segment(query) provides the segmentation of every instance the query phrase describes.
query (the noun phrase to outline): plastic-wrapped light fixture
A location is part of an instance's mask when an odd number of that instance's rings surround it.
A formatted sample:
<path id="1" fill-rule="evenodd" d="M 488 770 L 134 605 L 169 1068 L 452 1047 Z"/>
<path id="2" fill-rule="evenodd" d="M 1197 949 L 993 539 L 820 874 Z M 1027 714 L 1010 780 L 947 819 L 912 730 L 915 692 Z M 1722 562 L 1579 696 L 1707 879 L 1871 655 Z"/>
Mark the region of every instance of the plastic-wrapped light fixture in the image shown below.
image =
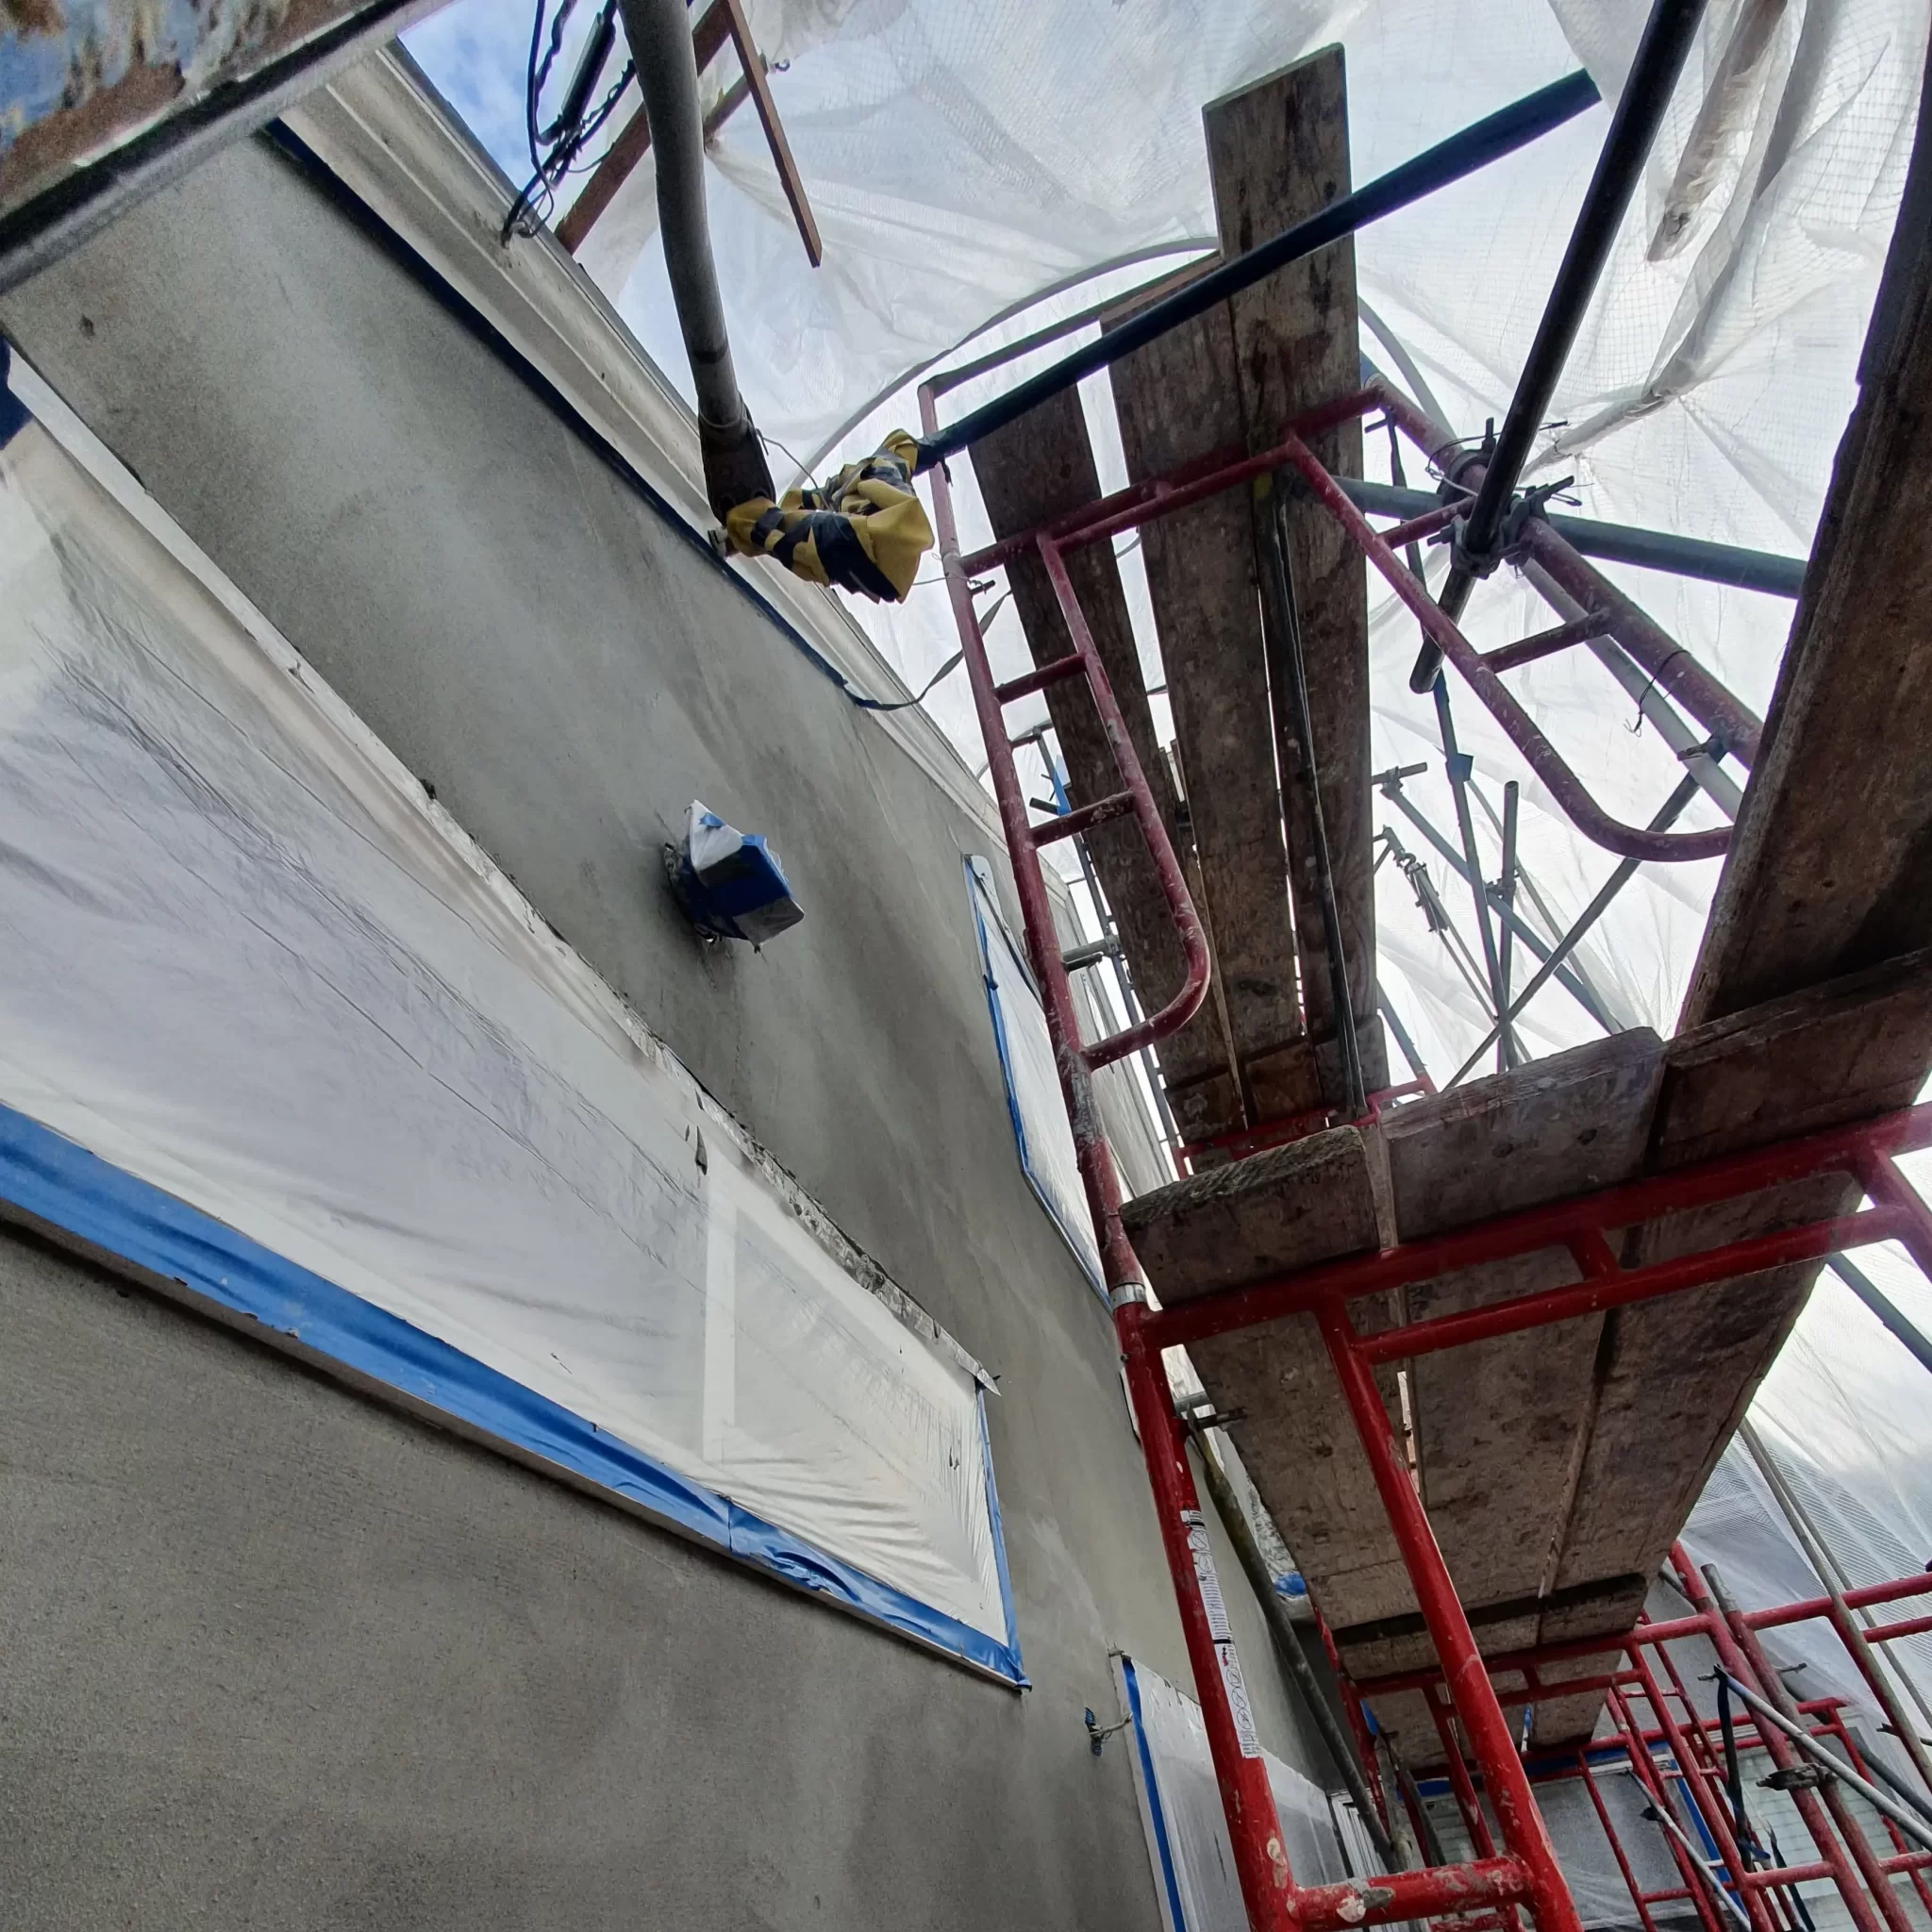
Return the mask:
<path id="1" fill-rule="evenodd" d="M 776 858 L 763 836 L 741 833 L 698 800 L 690 807 L 682 849 L 666 853 L 673 889 L 687 915 L 706 937 L 740 940 L 758 946 L 803 920 L 804 914 Z"/>

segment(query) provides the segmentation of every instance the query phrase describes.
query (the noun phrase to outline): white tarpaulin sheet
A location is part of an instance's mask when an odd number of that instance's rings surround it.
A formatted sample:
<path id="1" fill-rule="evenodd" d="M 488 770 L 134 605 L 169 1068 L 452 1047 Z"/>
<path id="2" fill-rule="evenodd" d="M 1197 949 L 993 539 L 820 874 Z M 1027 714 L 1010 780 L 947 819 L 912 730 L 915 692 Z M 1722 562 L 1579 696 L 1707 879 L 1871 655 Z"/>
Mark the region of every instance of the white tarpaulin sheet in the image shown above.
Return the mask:
<path id="1" fill-rule="evenodd" d="M 990 1011 L 1002 1067 L 1021 1164 L 1029 1182 L 1097 1290 L 1103 1290 L 1101 1264 L 1041 1000 L 1016 939 L 1006 924 L 986 859 L 970 858 L 967 867 Z"/>
<path id="2" fill-rule="evenodd" d="M 1239 0 L 1206 8 L 1191 0 L 767 0 L 751 9 L 791 143 L 826 238 L 824 267 L 807 265 L 754 115 L 733 118 L 712 144 L 711 216 L 738 363 L 757 422 L 806 465 L 872 446 L 881 429 L 916 415 L 906 376 L 1017 305 L 1033 305 L 974 345 L 1012 339 L 1125 281 L 1144 280 L 1214 235 L 1200 108 L 1332 39 L 1347 50 L 1352 174 L 1358 184 L 1581 63 L 1613 99 L 1648 9 L 1647 0 Z M 1909 153 L 1927 30 L 1928 0 L 1712 0 L 1647 172 L 1560 382 L 1528 482 L 1572 476 L 1582 513 L 1801 557 L 1809 546 Z M 1507 408 L 1609 119 L 1605 107 L 1356 238 L 1366 309 L 1412 358 L 1454 428 L 1474 435 Z M 1641 824 L 1682 771 L 1593 657 L 1573 651 L 1512 673 L 1511 685 L 1609 808 Z M 1672 1026 L 1718 866 L 1646 866 L 1582 949 L 1583 963 L 1622 1023 Z M 510 174 L 523 178 L 522 89 L 530 0 L 460 0 L 412 31 L 408 45 Z M 1788 600 L 1614 567 L 1662 625 L 1761 712 L 1790 622 Z M 1440 1080 L 1486 1031 L 1478 1008 L 1392 866 L 1377 892 L 1384 981 Z M 1493 805 L 1507 778 L 1524 782 L 1522 857 L 1559 928 L 1581 910 L 1614 863 L 1570 829 L 1486 713 L 1458 688 L 1458 727 Z M 591 235 L 584 261 L 674 381 L 687 384 L 644 170 Z M 1452 824 L 1431 708 L 1406 690 L 1415 623 L 1372 585 L 1375 767 L 1429 761 L 1414 790 L 1438 825 Z M 932 571 L 906 608 L 858 613 L 915 690 L 958 648 L 944 592 Z M 1467 627 L 1488 648 L 1553 621 L 1511 574 L 1477 591 Z M 1533 1053 L 1579 1042 L 1597 1029 L 1564 991 L 1554 989 L 1532 1006 L 1523 1029 Z M 927 703 L 977 768 L 982 754 L 963 679 L 955 675 Z M 1086 385 L 1105 489 L 1121 482 L 1104 377 Z M 1063 342 L 946 397 L 946 414 L 961 413 L 1071 345 Z M 986 535 L 967 462 L 954 465 L 965 543 Z M 1028 662 L 1010 612 L 991 638 L 1000 675 Z M 1466 889 L 1427 851 L 1437 888 L 1472 934 Z M 1749 15 L 1757 53 L 1719 88 L 1726 52 Z M 1158 660 L 1133 557 L 1124 565 L 1150 667 Z M 1141 265 L 1041 303 L 1041 293 L 1133 257 Z M 1477 815 L 1485 871 L 1501 869 L 1498 834 Z M 1364 351 L 1392 370 L 1376 325 L 1364 326 Z M 728 53 L 711 70 L 714 93 L 736 75 Z M 1372 440 L 1369 474 L 1386 477 L 1387 451 Z M 1682 825 L 1718 823 L 1701 799 Z M 1695 165 L 1679 174 L 1702 116 Z"/>
<path id="3" fill-rule="evenodd" d="M 1177 1932 L 1245 1932 L 1248 1925 L 1202 1714 L 1196 1701 L 1139 1662 L 1121 1657 L 1118 1665 L 1137 1755 L 1136 1773 L 1165 1916 Z M 1262 1754 L 1291 1869 L 1297 1886 L 1330 1884 L 1368 1874 L 1349 1873 L 1326 1794 L 1307 1777 L 1264 1748 Z"/>
<path id="4" fill-rule="evenodd" d="M 15 368 L 36 415 L 0 454 L 0 1092 L 19 1143 L 23 1116 L 280 1258 L 448 1349 L 448 1377 L 508 1378 L 559 1430 L 617 1441 L 690 1489 L 682 1522 L 785 1574 L 1016 1675 L 975 1367 L 801 1195 L 343 707 L 53 400 Z"/>

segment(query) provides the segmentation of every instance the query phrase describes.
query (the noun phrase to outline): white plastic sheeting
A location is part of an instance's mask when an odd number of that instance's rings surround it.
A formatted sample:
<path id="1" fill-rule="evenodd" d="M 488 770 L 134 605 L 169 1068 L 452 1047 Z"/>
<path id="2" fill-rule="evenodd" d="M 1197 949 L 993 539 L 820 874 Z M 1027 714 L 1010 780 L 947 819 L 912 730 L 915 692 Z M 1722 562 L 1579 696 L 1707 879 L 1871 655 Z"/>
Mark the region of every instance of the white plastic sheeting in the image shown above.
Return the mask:
<path id="1" fill-rule="evenodd" d="M 1359 183 L 1583 61 L 1613 98 L 1648 10 L 1648 0 L 1236 0 L 1208 8 L 1191 0 L 765 0 L 753 21 L 767 52 L 789 62 L 773 86 L 827 241 L 824 266 L 807 266 L 754 116 L 741 113 L 713 142 L 711 213 L 738 362 L 757 421 L 807 465 L 914 415 L 908 375 L 1018 306 L 975 349 L 1086 305 L 1096 288 L 1040 297 L 1129 259 L 1109 284 L 1143 278 L 1214 235 L 1199 108 L 1331 39 L 1348 53 L 1353 176 Z M 1798 556 L 1809 546 L 1908 157 L 1926 42 L 1928 0 L 1712 0 L 1643 182 L 1565 372 L 1530 481 L 1573 475 L 1584 513 Z M 1607 106 L 1356 239 L 1368 354 L 1391 367 L 1377 329 L 1403 344 L 1455 428 L 1474 434 L 1507 407 L 1608 121 Z M 1512 684 L 1608 808 L 1644 823 L 1681 771 L 1593 657 L 1573 651 L 1513 674 Z M 1687 981 L 1717 864 L 1645 867 L 1581 956 L 1620 1019 L 1669 1028 Z M 520 173 L 527 0 L 460 0 L 411 32 L 409 46 L 511 175 Z M 1613 567 L 1671 631 L 1756 708 L 1767 702 L 1790 617 L 1789 601 Z M 1485 1031 L 1473 1000 L 1390 866 L 1377 900 L 1386 979 L 1434 1073 L 1451 1072 Z M 1458 692 L 1461 737 L 1494 804 L 1507 778 L 1524 782 L 1522 856 L 1561 927 L 1585 905 L 1614 862 L 1572 831 L 1474 700 Z M 585 262 L 674 380 L 688 381 L 651 223 L 649 183 L 640 177 L 586 250 Z M 1432 763 L 1414 790 L 1439 825 L 1451 823 L 1431 710 L 1405 689 L 1418 634 L 1392 598 L 1373 594 L 1375 764 Z M 861 612 L 915 690 L 958 648 L 942 588 L 928 581 L 902 609 Z M 1545 625 L 1544 608 L 1507 573 L 1476 593 L 1467 627 L 1486 646 Z M 1594 1025 L 1559 988 L 1539 997 L 1523 1029 L 1538 1052 L 1591 1038 Z M 928 705 L 978 766 L 977 728 L 957 676 Z M 1105 377 L 1086 385 L 1105 488 L 1121 480 Z M 949 396 L 949 414 L 982 401 L 1058 346 Z M 985 534 L 967 463 L 955 465 L 965 541 Z M 1466 890 L 1432 854 L 1436 887 L 1467 918 Z M 1024 661 L 1010 614 L 994 628 L 996 658 Z M 1499 840 L 1479 819 L 1485 870 L 1497 869 Z M 1145 616 L 1136 559 L 1128 560 L 1129 595 Z M 1717 823 L 1700 799 L 1681 823 Z"/>
<path id="2" fill-rule="evenodd" d="M 1592 1801 L 1580 1777 L 1564 1777 L 1536 1783 L 1536 1798 L 1580 1919 L 1587 1928 L 1638 1927 L 1638 1913 Z M 1684 1883 L 1659 1824 L 1642 1816 L 1648 1801 L 1621 1759 L 1594 1763 L 1591 1775 L 1638 1883 L 1646 1892 L 1679 1889 Z M 1433 1780 L 1424 1788 L 1425 1809 L 1446 1854 L 1454 1859 L 1476 1856 L 1453 1794 Z M 1688 1901 L 1666 1901 L 1651 1908 L 1654 1920 L 1663 1924 L 1698 1923 L 1695 1909 Z M 1483 1803 L 1493 1843 L 1503 1841 L 1492 1809 Z"/>
<path id="3" fill-rule="evenodd" d="M 1853 1588 L 1924 1571 L 1932 1560 L 1932 1391 L 1926 1372 L 1828 1270 L 1751 1407 L 1753 1431 L 1831 1560 Z M 1832 1585 L 1810 1561 L 1764 1475 L 1740 1441 L 1729 1447 L 1690 1520 L 1684 1541 L 1697 1562 L 1716 1562 L 1741 1603 L 1760 1607 L 1819 1596 Z M 1780 1658 L 1806 1664 L 1805 1695 L 1840 1695 L 1866 1712 L 1874 1730 L 1884 1721 L 1855 1665 L 1827 1625 L 1807 1623 L 1765 1634 Z M 1922 1329 L 1932 1324 L 1932 1291 L 1904 1254 L 1883 1247 L 1860 1250 L 1853 1258 Z M 1932 1640 L 1914 1636 L 1881 1646 L 1890 1668 L 1932 1706 Z M 1880 1621 L 1927 1614 L 1932 1602 L 1922 1598 L 1877 1610 Z M 1907 1695 L 1926 1732 L 1932 1724 Z"/>
<path id="4" fill-rule="evenodd" d="M 1136 1660 L 1119 1657 L 1116 1662 L 1136 1751 L 1135 1772 L 1164 1915 L 1174 1932 L 1246 1932 L 1247 1924 L 1201 1709 L 1193 1699 Z M 1298 1885 L 1328 1884 L 1365 1874 L 1349 1872 L 1327 1795 L 1309 1779 L 1265 1748 L 1262 1753 L 1291 1868 Z"/>
<path id="5" fill-rule="evenodd" d="M 1613 98 L 1648 10 L 1647 0 L 1335 0 L 1321 5 L 1166 0 L 770 0 L 754 16 L 766 47 L 792 61 L 773 84 L 828 242 L 824 268 L 807 268 L 753 119 L 733 121 L 716 145 L 711 210 L 739 362 L 758 421 L 808 466 L 915 415 L 909 375 L 980 330 L 973 352 L 1011 340 L 1212 244 L 1213 224 L 1198 108 L 1331 38 L 1347 47 L 1353 176 L 1358 183 L 1583 61 Z M 1571 477 L 1581 513 L 1801 557 L 1811 542 L 1911 147 L 1926 47 L 1928 0 L 1712 0 L 1647 171 L 1565 371 L 1528 481 Z M 1608 122 L 1607 106 L 1356 238 L 1366 353 L 1387 371 L 1409 359 L 1452 427 L 1471 435 L 1506 409 Z M 1837 1523 L 1855 1575 L 1924 1559 L 1932 1506 L 1910 1473 L 1932 1465 L 1919 1371 L 1827 1280 L 1758 1405 L 1761 1424 Z M 1682 774 L 1677 759 L 1594 657 L 1575 650 L 1511 673 L 1510 685 L 1608 809 L 1645 823 Z M 1642 868 L 1576 955 L 1612 1020 L 1673 1030 L 1720 866 L 1709 862 Z M 1504 783 L 1521 782 L 1524 917 L 1553 937 L 1579 913 L 1616 862 L 1569 827 L 1489 715 L 1457 685 L 1457 727 L 1474 762 L 1482 872 L 1498 874 Z M 509 172 L 518 172 L 526 0 L 460 0 L 412 33 L 409 45 Z M 1609 565 L 1665 628 L 1760 713 L 1768 703 L 1791 617 L 1789 600 Z M 1440 1081 L 1488 1030 L 1481 1009 L 1395 867 L 1384 865 L 1376 888 L 1380 976 Z M 1428 764 L 1407 792 L 1440 829 L 1454 824 L 1432 708 L 1407 691 L 1414 621 L 1371 580 L 1374 765 Z M 586 262 L 674 379 L 686 381 L 642 181 Z M 862 621 L 916 690 L 958 649 L 944 591 L 933 581 Z M 1476 591 L 1465 628 L 1485 648 L 1545 626 L 1547 608 L 1507 571 Z M 1598 1029 L 1565 991 L 1550 987 L 1520 1024 L 1532 1054 L 1578 1043 Z M 1474 950 L 1469 889 L 1404 817 L 1378 805 L 1377 819 L 1420 856 Z M 1105 376 L 1082 386 L 1104 490 L 1125 480 Z M 962 678 L 952 676 L 926 702 L 977 770 L 983 754 Z M 1162 681 L 1138 555 L 1117 543 L 1150 683 Z M 954 391 L 944 411 L 959 414 L 1064 352 L 1064 342 Z M 997 676 L 1029 662 L 1009 605 L 988 633 Z M 990 535 L 966 460 L 952 466 L 965 544 Z M 1687 829 L 1721 822 L 1702 797 L 1678 821 Z M 1389 476 L 1387 443 L 1368 442 L 1368 474 Z M 1016 731 L 1044 719 L 1039 704 L 1010 714 Z"/>
<path id="6" fill-rule="evenodd" d="M 775 1568 L 813 1584 L 814 1552 L 848 1565 L 911 1605 L 900 1625 L 949 1620 L 978 1642 L 935 1637 L 988 1661 L 1011 1645 L 975 1368 L 777 1170 L 301 661 L 57 404 L 15 366 L 36 416 L 0 454 L 0 1102 L 592 1426 L 731 1504 L 729 1547 L 742 1549 L 745 1513 L 790 1541 Z"/>
<path id="7" fill-rule="evenodd" d="M 1041 1001 L 1018 941 L 1005 923 L 987 860 L 974 857 L 966 865 L 991 1023 L 1002 1067 L 1019 1158 L 1025 1176 L 1096 1289 L 1104 1292 L 1102 1269 Z"/>

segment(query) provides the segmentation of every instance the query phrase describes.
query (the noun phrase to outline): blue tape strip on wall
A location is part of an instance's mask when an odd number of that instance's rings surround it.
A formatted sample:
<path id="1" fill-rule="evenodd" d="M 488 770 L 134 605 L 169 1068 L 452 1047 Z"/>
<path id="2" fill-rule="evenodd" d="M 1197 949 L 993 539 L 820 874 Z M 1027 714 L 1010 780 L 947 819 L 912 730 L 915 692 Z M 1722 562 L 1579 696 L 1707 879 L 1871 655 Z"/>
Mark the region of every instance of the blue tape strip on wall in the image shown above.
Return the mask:
<path id="1" fill-rule="evenodd" d="M 1175 1932 L 1189 1932 L 1173 1857 L 1167 1821 L 1145 1729 L 1138 1680 L 1132 1658 L 1123 1654 L 1121 1663 L 1139 1760 L 1170 1917 Z"/>
<path id="2" fill-rule="evenodd" d="M 12 348 L 4 337 L 0 335 L 0 449 L 4 449 L 32 420 L 30 413 L 9 387 Z"/>
<path id="3" fill-rule="evenodd" d="M 589 1422 L 400 1319 L 281 1257 L 194 1208 L 112 1165 L 19 1111 L 0 1104 L 0 1198 L 30 1218 L 302 1343 L 305 1348 L 620 1495 L 691 1537 L 1022 1687 L 1026 1683 L 1008 1623 L 1007 1642 L 979 1631 L 818 1549 L 624 1443 Z"/>
<path id="4" fill-rule="evenodd" d="M 983 1474 L 1008 1645 L 1017 1668 L 1020 1658 L 1017 1620 L 1004 1537 L 1004 1527 L 998 1499 L 984 1388 L 975 1391 L 980 1430 Z"/>

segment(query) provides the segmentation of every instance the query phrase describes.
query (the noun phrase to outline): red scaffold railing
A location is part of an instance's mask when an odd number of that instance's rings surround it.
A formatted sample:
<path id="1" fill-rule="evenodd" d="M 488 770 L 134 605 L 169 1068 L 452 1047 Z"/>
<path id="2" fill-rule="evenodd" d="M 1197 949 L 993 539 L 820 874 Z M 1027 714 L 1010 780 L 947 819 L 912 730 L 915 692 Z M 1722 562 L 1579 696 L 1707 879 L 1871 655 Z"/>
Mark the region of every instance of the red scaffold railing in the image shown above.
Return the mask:
<path id="1" fill-rule="evenodd" d="M 1541 1932 L 1582 1932 L 1523 1761 L 1374 1379 L 1376 1364 L 1696 1288 L 1894 1237 L 1932 1274 L 1932 1215 L 1891 1164 L 1894 1154 L 1932 1142 L 1932 1107 L 1909 1111 L 1286 1275 L 1157 1312 L 1122 1221 L 1122 1186 L 1092 1100 L 1092 1070 L 1169 1037 L 1194 1015 L 1208 991 L 1211 961 L 1202 923 L 1064 565 L 1064 555 L 1265 474 L 1291 470 L 1388 580 L 1502 724 L 1579 830 L 1615 852 L 1646 860 L 1703 858 L 1723 852 L 1729 833 L 1644 831 L 1610 818 L 1398 558 L 1391 543 L 1447 525 L 1455 506 L 1378 536 L 1308 449 L 1304 438 L 1377 408 L 1433 457 L 1442 435 L 1385 387 L 1373 386 L 1296 419 L 1266 453 L 1221 452 L 964 557 L 944 466 L 929 472 L 940 554 L 1012 866 L 1026 941 L 1040 987 L 1243 1899 L 1253 1932 L 1325 1932 L 1333 1926 L 1455 1916 L 1465 1932 L 1487 1911 L 1507 1927 L 1525 1905 Z M 1291 1868 L 1212 1566 L 1208 1535 L 1161 1358 L 1162 1349 L 1299 1311 L 1315 1316 L 1441 1664 L 1428 1691 L 1446 1739 L 1459 1723 L 1503 1840 L 1498 1850 L 1471 1812 L 1475 1858 L 1345 1887 L 1298 1887 Z M 1159 1012 L 1096 1043 L 1083 1044 L 1041 866 L 1041 847 L 1107 822 L 1132 818 L 1145 842 L 1187 962 L 1183 988 Z M 1013 700 L 1073 680 L 1084 685 L 1100 715 L 1120 789 L 1036 826 L 1030 820 L 1003 712 Z M 1642 1267 L 1620 1266 L 1609 1236 L 1658 1216 L 1827 1172 L 1855 1175 L 1876 1205 Z M 1480 1263 L 1555 1246 L 1575 1257 L 1580 1282 L 1362 1337 L 1349 1317 L 1351 1300 Z M 993 679 L 968 577 L 1030 553 L 1039 558 L 1065 622 L 1073 651 L 1004 684 Z M 1756 722 L 1681 652 L 1667 682 L 1706 723 L 1734 708 L 1740 736 Z M 1620 639 L 1644 625 L 1601 599 L 1553 650 L 1617 622 Z M 1824 1864 L 1856 1890 L 1885 1875 L 1857 1872 L 1841 1846 Z M 1857 1932 L 1901 1932 L 1867 1901 Z M 921 389 L 922 429 L 937 430 L 933 390 Z M 1271 1137 L 1258 1129 L 1236 1140 L 1242 1153 Z M 1363 1767 L 1387 1813 L 1371 1751 Z"/>
<path id="2" fill-rule="evenodd" d="M 1533 1785 L 1581 1779 L 1641 1926 L 1656 1932 L 1653 1906 L 1688 1903 L 1707 1932 L 1801 1932 L 1809 1922 L 1793 1889 L 1806 1883 L 1831 1882 L 1857 1932 L 1906 1932 L 1913 1924 L 1897 1882 L 1903 1878 L 1928 1915 L 1932 1910 L 1932 1760 L 1874 1647 L 1932 1630 L 1932 1615 L 1859 1627 L 1852 1612 L 1909 1598 L 1932 1598 L 1932 1575 L 1925 1573 L 1750 1612 L 1718 1600 L 1714 1570 L 1700 1574 L 1680 1544 L 1669 1560 L 1690 1613 L 1665 1621 L 1641 1620 L 1627 1635 L 1584 1639 L 1490 1657 L 1486 1666 L 1502 1707 L 1522 1707 L 1594 1692 L 1605 1696 L 1613 1730 L 1584 1748 L 1527 1762 Z M 1913 1767 L 1923 1794 L 1876 1816 L 1890 1851 L 1878 1847 L 1846 1803 L 1840 1775 L 1813 1757 L 1809 1775 L 1788 1730 L 1740 1706 L 1729 1719 L 1699 1707 L 1670 1646 L 1701 1640 L 1725 1675 L 1791 1726 L 1829 1742 L 1851 1773 L 1871 1786 L 1872 1768 L 1846 1722 L 1841 1698 L 1794 1701 L 1761 1648 L 1757 1633 L 1808 1621 L 1828 1623 L 1863 1679 L 1877 1711 Z M 1643 1790 L 1682 1883 L 1662 1890 L 1643 1889 L 1591 1770 L 1607 1757 L 1619 1757 Z M 1767 1759 L 1790 1795 L 1817 1857 L 1805 1862 L 1781 1861 L 1739 1802 L 1745 1781 L 1725 1768 L 1751 1755 Z M 1438 1719 L 1448 1785 L 1473 1848 L 1488 1845 L 1479 1797 L 1454 1737 Z M 1342 1684 L 1350 1704 L 1416 1692 L 1434 1701 L 1442 1676 L 1434 1667 Z M 1584 1658 L 1599 1665 L 1591 1675 L 1561 1673 Z M 1705 1845 L 1685 1837 L 1686 1820 Z"/>

